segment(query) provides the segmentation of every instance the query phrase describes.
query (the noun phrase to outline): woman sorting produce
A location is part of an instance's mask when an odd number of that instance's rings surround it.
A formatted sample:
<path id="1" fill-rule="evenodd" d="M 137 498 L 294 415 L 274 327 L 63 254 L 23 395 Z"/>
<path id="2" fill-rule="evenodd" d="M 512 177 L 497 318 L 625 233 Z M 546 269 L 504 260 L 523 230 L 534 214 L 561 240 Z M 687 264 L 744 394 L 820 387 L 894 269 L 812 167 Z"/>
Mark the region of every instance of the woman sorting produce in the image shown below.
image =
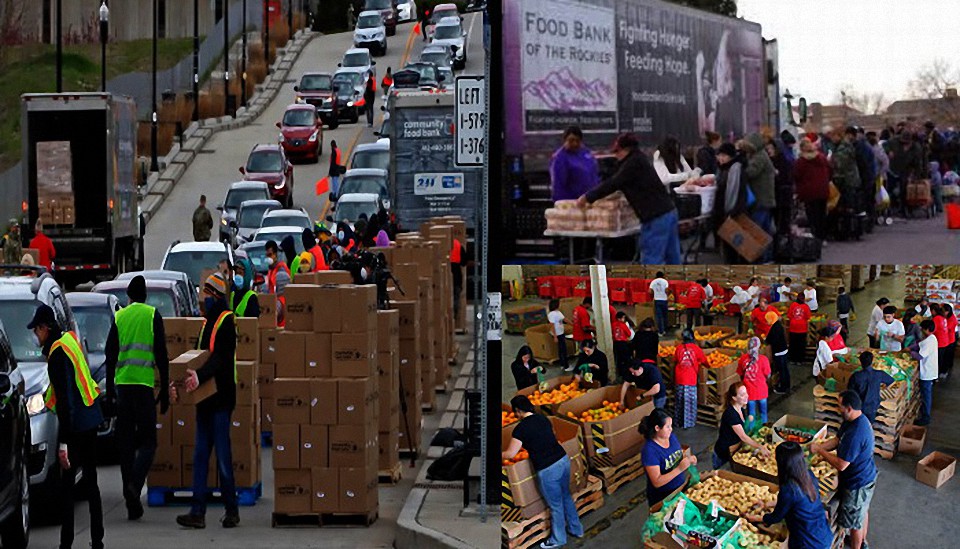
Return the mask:
<path id="1" fill-rule="evenodd" d="M 511 371 L 514 377 L 517 388 L 519 390 L 538 385 L 540 380 L 540 376 L 545 374 L 545 370 L 533 356 L 532 350 L 529 346 L 525 345 L 519 349 L 515 359 L 511 365 Z"/>
<path id="2" fill-rule="evenodd" d="M 653 360 L 643 359 L 645 360 L 633 359 L 623 377 L 623 382 L 621 392 L 620 401 L 626 408 L 626 392 L 631 385 L 642 392 L 637 397 L 637 401 L 652 396 L 655 408 L 664 408 L 666 403 L 666 389 L 661 373 Z"/>
<path id="3" fill-rule="evenodd" d="M 764 425 L 767 421 L 767 401 L 769 393 L 768 380 L 771 373 L 771 368 L 769 360 L 766 356 L 759 354 L 761 343 L 759 337 L 753 337 L 748 340 L 747 351 L 738 361 L 737 373 L 741 378 L 748 394 L 748 414 Z"/>
<path id="4" fill-rule="evenodd" d="M 713 469 L 719 469 L 731 460 L 731 456 L 739 450 L 743 443 L 758 450 L 765 459 L 771 454 L 767 448 L 750 437 L 744 429 L 744 420 L 743 409 L 747 405 L 748 395 L 746 386 L 740 381 L 732 385 L 726 395 L 726 401 L 728 406 L 722 415 L 719 430 L 719 434 L 712 457 Z"/>
<path id="5" fill-rule="evenodd" d="M 677 346 L 675 353 L 675 416 L 678 420 L 681 429 L 691 428 L 696 424 L 697 414 L 697 388 L 699 368 L 707 363 L 707 359 L 700 347 L 694 343 L 695 338 L 692 330 L 684 330 L 682 334 L 683 343 Z"/>
<path id="6" fill-rule="evenodd" d="M 645 436 L 646 441 L 641 451 L 641 459 L 648 479 L 646 491 L 648 503 L 651 507 L 663 500 L 686 483 L 686 471 L 692 465 L 696 465 L 698 459 L 694 456 L 684 457 L 680 443 L 673 433 L 673 420 L 663 409 L 657 408 L 640 423 L 639 432 Z"/>

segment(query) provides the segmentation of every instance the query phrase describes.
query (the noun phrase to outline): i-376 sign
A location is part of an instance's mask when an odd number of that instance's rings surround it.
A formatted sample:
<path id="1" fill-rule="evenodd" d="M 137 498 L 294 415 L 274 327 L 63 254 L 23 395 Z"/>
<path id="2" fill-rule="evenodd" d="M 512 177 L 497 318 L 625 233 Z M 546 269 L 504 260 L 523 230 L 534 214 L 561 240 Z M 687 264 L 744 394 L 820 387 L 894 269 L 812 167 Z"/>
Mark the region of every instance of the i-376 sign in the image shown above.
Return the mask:
<path id="1" fill-rule="evenodd" d="M 482 166 L 486 147 L 486 131 L 487 115 L 485 111 L 485 87 L 483 77 L 475 76 L 461 76 L 456 79 L 455 129 L 455 165 L 460 166 Z"/>

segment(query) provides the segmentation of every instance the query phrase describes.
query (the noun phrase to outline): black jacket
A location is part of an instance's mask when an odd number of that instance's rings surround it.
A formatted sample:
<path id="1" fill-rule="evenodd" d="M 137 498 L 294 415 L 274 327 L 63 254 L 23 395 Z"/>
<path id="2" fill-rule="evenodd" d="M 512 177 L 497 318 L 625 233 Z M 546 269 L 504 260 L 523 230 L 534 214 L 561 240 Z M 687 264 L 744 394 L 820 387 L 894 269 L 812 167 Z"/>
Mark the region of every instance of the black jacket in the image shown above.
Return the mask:
<path id="1" fill-rule="evenodd" d="M 659 343 L 659 336 L 656 330 L 650 331 L 638 330 L 633 340 L 634 349 L 638 360 L 648 359 L 658 361 Z"/>
<path id="2" fill-rule="evenodd" d="M 675 210 L 674 202 L 659 177 L 650 161 L 645 154 L 639 151 L 634 151 L 618 163 L 618 169 L 614 175 L 586 194 L 586 198 L 591 203 L 610 195 L 617 191 L 621 191 L 636 213 L 641 222 L 645 223 Z"/>
<path id="3" fill-rule="evenodd" d="M 229 315 L 223 322 L 217 333 L 213 352 L 207 361 L 197 372 L 198 380 L 201 384 L 214 377 L 217 387 L 217 391 L 214 395 L 198 404 L 198 409 L 213 410 L 233 410 L 236 404 L 235 364 L 234 359 L 236 347 L 236 330 L 233 315 Z M 201 336 L 200 349 L 209 349 L 210 338 L 217 319 L 225 304 L 208 311 L 207 320 Z"/>
<path id="4" fill-rule="evenodd" d="M 846 314 L 851 312 L 855 312 L 854 305 L 851 298 L 849 294 L 843 293 L 845 294 L 838 295 L 836 305 L 838 314 Z"/>
<path id="5" fill-rule="evenodd" d="M 516 357 L 511 366 L 511 371 L 515 379 L 517 390 L 521 390 L 529 387 L 538 385 L 537 369 L 541 367 L 538 362 L 533 356 L 532 349 L 528 346 L 524 345 L 519 349 Z M 522 358 L 526 354 L 531 354 L 529 370 L 523 363 Z"/>
<path id="6" fill-rule="evenodd" d="M 772 325 L 765 341 L 765 343 L 770 345 L 774 355 L 784 352 L 788 349 L 787 339 L 783 324 L 781 320 L 779 320 Z"/>
<path id="7" fill-rule="evenodd" d="M 58 444 L 69 444 L 73 434 L 94 430 L 102 423 L 104 419 L 100 406 L 100 398 L 95 399 L 91 406 L 85 406 L 82 402 L 80 392 L 77 386 L 73 365 L 66 353 L 61 349 L 50 352 L 53 343 L 60 339 L 63 334 L 56 330 L 51 332 L 47 341 L 44 345 L 42 351 L 47 358 L 48 375 L 52 384 L 56 400 L 56 413 L 59 424 L 58 429 Z"/>
<path id="8" fill-rule="evenodd" d="M 703 175 L 711 174 L 716 175 L 719 170 L 716 151 L 711 146 L 703 146 L 698 150 L 696 158 L 696 167 L 701 169 Z"/>
<path id="9" fill-rule="evenodd" d="M 167 351 L 163 321 L 159 311 L 155 311 L 153 322 L 153 331 L 154 335 L 153 350 L 155 361 L 155 367 L 159 373 L 160 381 L 159 387 L 166 388 L 169 384 L 169 359 Z M 118 332 L 115 324 L 113 324 L 108 335 L 105 347 L 107 397 L 112 399 L 116 397 L 115 384 L 115 373 L 118 360 L 119 346 Z M 162 399 L 166 395 L 166 391 L 160 391 Z"/>

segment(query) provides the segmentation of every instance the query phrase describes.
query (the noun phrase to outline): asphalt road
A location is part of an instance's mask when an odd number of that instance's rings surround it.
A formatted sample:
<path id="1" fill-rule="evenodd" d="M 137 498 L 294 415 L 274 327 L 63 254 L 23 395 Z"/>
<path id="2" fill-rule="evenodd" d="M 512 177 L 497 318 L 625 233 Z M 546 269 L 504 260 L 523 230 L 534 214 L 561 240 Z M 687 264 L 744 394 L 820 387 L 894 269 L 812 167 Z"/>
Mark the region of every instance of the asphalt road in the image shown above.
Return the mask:
<path id="1" fill-rule="evenodd" d="M 257 143 L 276 143 L 278 131 L 274 124 L 282 118 L 283 110 L 294 101 L 293 87 L 303 72 L 314 70 L 334 72 L 344 52 L 352 46 L 352 32 L 317 36 L 307 45 L 290 72 L 282 90 L 254 123 L 236 130 L 214 134 L 184 174 L 146 229 L 145 242 L 145 268 L 159 268 L 167 248 L 175 240 L 192 240 L 191 217 L 201 194 L 206 194 L 215 223 L 219 223 L 218 213 L 214 208 L 223 201 L 229 184 L 243 178 L 237 169 L 245 164 L 250 149 Z M 294 169 L 294 207 L 305 207 L 313 219 L 317 219 L 327 206 L 327 195 L 315 196 L 314 191 L 315 182 L 327 175 L 329 167 L 329 142 L 336 139 L 345 163 L 356 144 L 377 141 L 373 131 L 380 128 L 382 96 L 379 91 L 375 109 L 374 128 L 367 128 L 364 117 L 356 124 L 342 123 L 335 131 L 324 128 L 324 153 L 317 164 L 296 163 Z M 417 60 L 424 43 L 419 35 L 413 35 L 414 24 L 408 23 L 398 27 L 397 34 L 388 38 L 388 51 L 385 56 L 376 58 L 378 80 L 390 66 L 397 72 L 406 62 Z M 468 57 L 466 69 L 455 74 L 482 74 L 484 57 L 482 13 L 464 14 L 464 27 L 468 33 Z M 215 225 L 212 238 L 216 238 L 218 229 Z"/>

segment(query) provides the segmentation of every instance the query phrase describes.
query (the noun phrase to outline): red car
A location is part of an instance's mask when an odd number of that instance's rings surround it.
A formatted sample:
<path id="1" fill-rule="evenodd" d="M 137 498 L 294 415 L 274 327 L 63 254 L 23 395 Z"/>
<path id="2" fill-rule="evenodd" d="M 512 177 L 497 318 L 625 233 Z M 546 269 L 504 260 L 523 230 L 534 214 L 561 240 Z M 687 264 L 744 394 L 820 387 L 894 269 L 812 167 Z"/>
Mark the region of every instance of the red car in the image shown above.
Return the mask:
<path id="1" fill-rule="evenodd" d="M 288 161 L 283 148 L 278 144 L 257 144 L 250 152 L 246 165 L 239 168 L 240 173 L 244 174 L 244 180 L 262 181 L 268 184 L 271 199 L 277 200 L 287 208 L 292 207 L 293 203 L 292 197 L 294 181 L 293 176 L 293 165 Z"/>
<path id="2" fill-rule="evenodd" d="M 317 114 L 316 108 L 309 104 L 293 104 L 286 108 L 281 122 L 277 122 L 276 126 L 281 130 L 279 141 L 284 151 L 288 157 L 304 157 L 318 163 L 323 149 L 323 136 L 322 123 Z"/>

